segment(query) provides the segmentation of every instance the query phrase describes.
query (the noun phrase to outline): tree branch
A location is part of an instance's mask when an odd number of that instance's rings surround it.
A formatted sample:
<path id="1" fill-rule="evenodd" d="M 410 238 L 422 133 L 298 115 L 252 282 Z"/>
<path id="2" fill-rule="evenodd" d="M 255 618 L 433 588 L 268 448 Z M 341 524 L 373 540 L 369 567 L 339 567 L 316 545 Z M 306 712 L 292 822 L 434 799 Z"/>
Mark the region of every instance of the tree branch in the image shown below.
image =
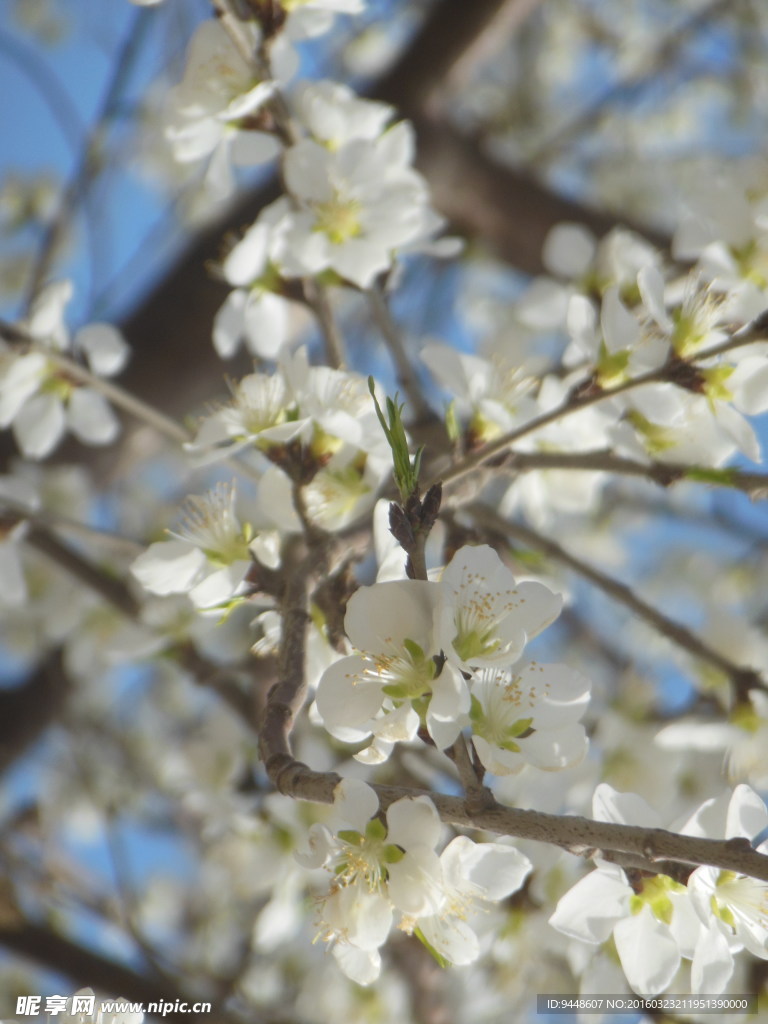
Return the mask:
<path id="1" fill-rule="evenodd" d="M 589 858 L 596 856 L 615 859 L 624 854 L 631 855 L 630 865 L 657 871 L 668 870 L 667 862 L 692 866 L 710 865 L 768 882 L 768 856 L 757 852 L 747 839 L 714 840 L 683 835 L 660 829 L 601 822 L 579 816 L 557 815 L 508 807 L 493 801 L 486 807 L 470 809 L 464 799 L 407 787 L 374 785 L 382 811 L 399 799 L 426 796 L 433 802 L 443 822 L 555 845 L 577 856 Z M 283 762 L 278 774 L 281 793 L 314 802 L 333 803 L 336 786 L 342 781 L 340 775 L 313 771 L 299 761 Z"/>
<path id="2" fill-rule="evenodd" d="M 555 470 L 597 472 L 644 478 L 662 487 L 669 487 L 678 482 L 694 482 L 739 490 L 754 500 L 762 499 L 768 496 L 768 474 L 752 473 L 729 467 L 719 469 L 682 463 L 653 461 L 643 462 L 619 456 L 608 450 L 580 451 L 511 452 L 503 465 L 515 472 L 528 472 L 538 470 Z"/>
<path id="3" fill-rule="evenodd" d="M 697 352 L 688 360 L 681 360 L 674 355 L 658 367 L 609 387 L 602 387 L 590 377 L 574 387 L 561 404 L 511 430 L 457 461 L 442 472 L 437 474 L 432 482 L 439 480 L 444 484 L 460 479 L 475 470 L 519 440 L 582 409 L 648 384 L 666 382 L 674 382 L 681 365 L 692 367 L 727 352 L 763 339 L 768 335 L 768 310 L 734 333 L 724 341 Z"/>

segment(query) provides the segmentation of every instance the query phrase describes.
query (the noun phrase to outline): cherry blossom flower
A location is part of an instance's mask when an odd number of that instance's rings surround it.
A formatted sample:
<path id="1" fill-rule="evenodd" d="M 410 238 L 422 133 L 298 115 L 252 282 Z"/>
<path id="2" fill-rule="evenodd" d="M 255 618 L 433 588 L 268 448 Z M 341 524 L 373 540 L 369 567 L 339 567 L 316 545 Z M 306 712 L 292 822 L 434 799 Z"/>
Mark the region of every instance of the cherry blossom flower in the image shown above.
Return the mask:
<path id="1" fill-rule="evenodd" d="M 589 944 L 603 944 L 612 934 L 623 970 L 632 990 L 643 995 L 655 995 L 665 990 L 675 976 L 683 955 L 693 958 L 702 927 L 693 909 L 685 886 L 664 875 L 643 876 L 639 873 L 630 880 L 624 870 L 613 864 L 600 862 L 597 869 L 577 882 L 560 900 L 550 920 L 551 925 L 565 934 Z M 633 794 L 621 794 L 603 782 L 594 792 L 593 816 L 598 820 L 652 827 L 660 827 L 658 816 L 641 798 Z"/>
<path id="2" fill-rule="evenodd" d="M 379 949 L 388 937 L 396 909 L 422 910 L 425 906 L 424 876 L 439 863 L 433 848 L 443 830 L 434 806 L 426 797 L 396 801 L 386 812 L 387 826 L 377 817 L 378 799 L 374 791 L 362 781 L 347 779 L 339 784 L 335 792 L 334 818 L 328 826 L 317 824 L 310 827 L 307 850 L 297 854 L 298 862 L 309 869 L 326 865 L 334 872 L 330 890 L 322 905 L 321 935 L 331 948 L 344 974 L 361 984 L 369 984 L 378 977 L 381 965 Z"/>
<path id="3" fill-rule="evenodd" d="M 321 934 L 331 945 L 341 969 L 354 980 L 367 985 L 379 975 L 381 962 L 378 950 L 388 936 L 396 912 L 400 914 L 399 928 L 419 938 L 439 959 L 461 965 L 473 962 L 481 952 L 478 938 L 468 919 L 475 909 L 503 899 L 521 887 L 533 865 L 514 847 L 501 843 L 477 844 L 464 835 L 451 840 L 439 857 L 435 850 L 443 830 L 435 807 L 427 797 L 405 798 L 394 802 L 386 812 L 386 827 L 376 815 L 379 801 L 374 791 L 363 782 L 347 779 L 336 787 L 333 822 L 310 827 L 308 851 L 297 854 L 300 863 L 307 867 L 328 866 L 333 872 L 330 894 L 322 904 Z"/>
<path id="4" fill-rule="evenodd" d="M 439 903 L 434 913 L 418 916 L 416 934 L 442 959 L 456 965 L 465 965 L 475 961 L 481 952 L 477 935 L 470 923 L 472 913 L 519 890 L 532 869 L 532 864 L 523 854 L 512 846 L 496 842 L 477 844 L 465 836 L 458 836 L 449 843 L 440 857 Z"/>
<path id="5" fill-rule="evenodd" d="M 426 581 L 407 580 L 386 582 L 358 589 L 349 601 L 344 626 L 352 643 L 362 653 L 340 659 L 327 669 L 318 686 L 317 707 L 325 726 L 331 734 L 346 742 L 358 742 L 372 735 L 375 741 L 366 753 L 366 759 L 387 757 L 393 742 L 413 739 L 422 721 L 440 749 L 449 746 L 459 734 L 469 708 L 469 695 L 463 677 L 452 665 L 446 664 L 438 671 L 435 642 L 434 617 L 439 594 L 437 585 Z"/>
<path id="6" fill-rule="evenodd" d="M 155 594 L 187 593 L 197 608 L 216 607 L 229 601 L 239 593 L 252 562 L 251 554 L 258 555 L 262 548 L 249 523 L 241 524 L 236 511 L 236 492 L 233 485 L 220 484 L 206 495 L 188 497 L 185 520 L 173 539 L 154 543 L 132 563 L 131 572 L 147 590 Z M 268 545 L 264 556 L 271 561 L 272 555 Z"/>
<path id="7" fill-rule="evenodd" d="M 281 280 L 269 257 L 276 222 L 280 213 L 273 205 L 266 208 L 237 244 L 232 248 L 222 264 L 222 272 L 225 279 L 234 289 L 216 314 L 213 330 L 213 343 L 218 354 L 225 359 L 234 355 L 243 339 L 249 352 L 266 359 L 275 359 L 288 338 L 289 312 L 294 305 L 280 294 Z"/>
<path id="8" fill-rule="evenodd" d="M 315 140 L 330 149 L 335 149 L 353 139 L 366 139 L 374 142 L 382 134 L 394 115 L 394 108 L 387 104 L 359 98 L 350 87 L 328 80 L 300 83 L 291 99 L 297 118 Z"/>
<path id="9" fill-rule="evenodd" d="M 768 959 L 768 886 L 763 882 L 706 865 L 692 872 L 686 886 L 666 876 L 624 871 L 613 864 L 599 863 L 598 869 L 579 881 L 559 902 L 549 922 L 564 934 L 598 945 L 612 934 L 625 976 L 633 990 L 641 994 L 658 994 L 671 983 L 683 958 L 691 961 L 691 985 L 693 992 L 722 993 L 735 970 L 734 954 L 745 948 L 762 959 Z M 768 823 L 768 812 L 762 800 L 747 785 L 741 785 L 725 798 L 707 800 L 681 828 L 682 834 L 715 838 L 754 837 L 764 834 Z M 633 794 L 620 794 L 604 783 L 596 788 L 592 812 L 596 819 L 659 828 L 659 818 L 643 800 Z"/>
<path id="10" fill-rule="evenodd" d="M 687 883 L 693 903 L 703 922 L 708 925 L 714 923 L 717 932 L 725 938 L 728 948 L 724 951 L 720 971 L 729 975 L 733 968 L 733 953 L 745 948 L 755 956 L 768 961 L 768 884 L 757 879 L 709 866 L 701 866 L 694 871 Z M 768 811 L 762 799 L 745 783 L 734 788 L 725 809 L 723 800 L 710 800 L 704 804 L 684 828 L 685 833 L 707 837 L 729 839 L 739 837 L 751 840 L 766 833 L 768 826 Z M 768 853 L 768 840 L 756 847 L 761 852 Z"/>
<path id="11" fill-rule="evenodd" d="M 540 583 L 531 581 L 518 583 L 493 549 L 486 545 L 461 548 L 443 572 L 440 582 L 440 606 L 437 613 L 439 642 L 449 662 L 463 670 L 511 664 L 520 657 L 527 642 L 556 620 L 562 605 L 562 599 Z"/>
<path id="12" fill-rule="evenodd" d="M 294 209 L 287 200 L 281 202 L 284 213 L 281 231 L 276 240 L 273 257 L 283 273 L 290 276 L 314 275 L 329 269 L 361 288 L 368 288 L 378 275 L 391 267 L 393 251 L 427 237 L 439 226 L 430 211 L 426 183 L 412 168 L 413 144 L 412 129 L 402 122 L 374 140 L 355 138 L 333 151 L 308 138 L 289 148 L 283 161 L 286 186 L 298 205 Z"/>
<path id="13" fill-rule="evenodd" d="M 584 728 L 578 721 L 589 700 L 590 683 L 578 673 L 563 665 L 544 665 L 530 661 L 527 665 L 503 670 L 485 668 L 475 672 L 470 683 L 472 699 L 471 719 L 473 744 L 483 765 L 493 774 L 504 775 L 520 771 L 527 762 L 543 770 L 555 771 L 578 764 L 585 755 L 588 744 Z"/>
<path id="14" fill-rule="evenodd" d="M 280 144 L 272 134 L 253 128 L 253 119 L 274 94 L 278 83 L 290 79 L 296 68 L 296 58 L 285 37 L 279 37 L 270 51 L 271 68 L 275 78 L 257 78 L 252 67 L 239 52 L 227 32 L 217 20 L 207 20 L 198 27 L 189 46 L 184 77 L 171 93 L 171 107 L 166 135 L 173 148 L 176 159 L 183 163 L 207 161 L 206 181 L 216 197 L 226 197 L 235 188 L 230 165 L 254 165 L 270 160 L 280 152 Z M 242 24 L 243 31 L 249 33 L 252 51 L 256 53 L 259 43 L 258 30 L 254 21 Z"/>
<path id="15" fill-rule="evenodd" d="M 101 445 L 112 443 L 119 431 L 119 422 L 106 399 L 96 388 L 80 383 L 54 358 L 56 353 L 83 356 L 92 374 L 108 377 L 119 372 L 127 361 L 129 349 L 117 330 L 109 324 L 95 323 L 83 327 L 71 338 L 64 319 L 64 310 L 72 295 L 72 284 L 68 281 L 59 281 L 44 288 L 34 303 L 24 327 L 37 344 L 32 351 L 21 353 L 8 346 L 0 347 L 0 427 L 11 426 L 20 449 L 27 458 L 40 459 L 50 454 L 68 429 L 84 444 Z"/>

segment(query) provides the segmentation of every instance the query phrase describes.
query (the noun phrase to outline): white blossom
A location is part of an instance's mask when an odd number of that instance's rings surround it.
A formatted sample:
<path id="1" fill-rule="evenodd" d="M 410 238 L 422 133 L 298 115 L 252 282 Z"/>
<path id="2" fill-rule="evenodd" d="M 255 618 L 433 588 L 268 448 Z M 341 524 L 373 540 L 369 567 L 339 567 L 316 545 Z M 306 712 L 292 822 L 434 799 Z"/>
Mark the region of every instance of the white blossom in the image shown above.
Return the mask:
<path id="1" fill-rule="evenodd" d="M 470 683 L 472 706 L 470 714 L 473 744 L 483 765 L 493 774 L 504 775 L 520 771 L 526 763 L 551 771 L 575 766 L 584 757 L 588 744 L 584 728 L 578 721 L 589 701 L 589 681 L 564 665 L 547 665 L 531 662 L 525 665 L 503 670 L 485 668 L 475 672 Z"/>
<path id="2" fill-rule="evenodd" d="M 83 356 L 91 373 L 100 376 L 110 376 L 122 370 L 128 357 L 128 347 L 117 330 L 109 324 L 93 323 L 82 328 L 71 338 L 64 319 L 64 310 L 72 295 L 71 282 L 59 281 L 44 288 L 33 304 L 24 327 L 36 344 L 33 350 L 23 353 L 8 346 L 0 347 L 0 427 L 11 426 L 20 449 L 27 458 L 42 459 L 53 450 L 68 429 L 84 444 L 103 445 L 111 443 L 119 433 L 119 421 L 105 397 L 93 386 L 86 385 L 76 379 L 56 359 L 57 352 L 70 357 Z"/>
<path id="3" fill-rule="evenodd" d="M 173 535 L 175 539 L 154 543 L 132 563 L 131 572 L 144 588 L 155 594 L 188 593 L 194 604 L 201 609 L 225 604 L 239 593 L 252 562 L 251 554 L 254 549 L 254 536 L 251 524 L 240 522 L 235 508 L 236 494 L 234 486 L 220 485 L 206 495 L 188 497 L 185 517 L 179 531 Z"/>
<path id="4" fill-rule="evenodd" d="M 329 269 L 361 288 L 369 288 L 377 276 L 391 267 L 393 252 L 428 236 L 437 226 L 430 212 L 425 181 L 410 167 L 413 151 L 411 128 L 402 122 L 374 140 L 354 138 L 331 151 L 311 139 L 302 140 L 285 152 L 284 174 L 287 187 L 297 204 L 295 209 L 285 200 L 281 231 L 276 239 L 273 258 L 283 273 L 289 276 L 313 275 Z"/>
<path id="5" fill-rule="evenodd" d="M 534 637 L 554 621 L 560 612 L 562 599 L 538 582 L 517 582 L 493 549 L 486 545 L 460 548 L 443 572 L 440 582 L 440 606 L 438 612 L 439 642 L 448 660 L 462 670 L 478 667 L 490 667 L 513 663 L 520 657 L 527 641 Z"/>

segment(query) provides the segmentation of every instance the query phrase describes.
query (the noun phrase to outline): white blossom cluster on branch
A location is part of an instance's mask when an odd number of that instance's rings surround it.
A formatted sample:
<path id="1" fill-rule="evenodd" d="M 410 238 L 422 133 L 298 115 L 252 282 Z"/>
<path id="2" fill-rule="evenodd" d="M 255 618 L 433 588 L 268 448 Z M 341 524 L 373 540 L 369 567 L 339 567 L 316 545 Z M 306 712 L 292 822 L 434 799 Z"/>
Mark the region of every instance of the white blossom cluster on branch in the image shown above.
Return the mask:
<path id="1" fill-rule="evenodd" d="M 30 887 L 23 899 L 0 890 L 0 938 L 27 925 L 61 931 L 59 909 L 80 903 L 103 923 L 99 938 L 125 964 L 140 951 L 154 978 L 221 1000 L 224 1024 L 250 1020 L 427 1020 L 418 1005 L 437 966 L 460 1019 L 495 1022 L 527 1007 L 532 988 L 660 994 L 768 991 L 768 694 L 765 532 L 705 505 L 706 487 L 765 499 L 768 483 L 757 470 L 768 403 L 767 173 L 713 177 L 689 193 L 667 253 L 625 228 L 596 237 L 583 225 L 564 222 L 549 232 L 541 259 L 548 272 L 500 298 L 461 278 L 467 323 L 442 337 L 425 323 L 442 312 L 424 301 L 402 331 L 393 311 L 423 264 L 459 254 L 416 163 L 416 129 L 392 108 L 332 79 L 302 80 L 308 46 L 365 11 L 363 0 L 214 0 L 212 17 L 197 26 L 163 108 L 162 138 L 184 176 L 201 183 L 211 201 L 231 200 L 252 171 L 275 170 L 281 194 L 222 243 L 211 273 L 222 289 L 209 337 L 218 357 L 253 365 L 212 383 L 210 401 L 178 422 L 113 382 L 130 354 L 118 329 L 101 322 L 70 328 L 73 284 L 48 273 L 14 323 L 0 321 L 0 427 L 9 429 L 22 456 L 0 478 L 0 642 L 31 680 L 30 734 L 7 738 L 0 720 L 0 756 L 30 742 L 65 708 L 40 770 L 46 780 L 32 812 L 3 805 L 11 839 L 0 841 L 0 869 Z M 122 820 L 133 821 L 142 839 L 175 836 L 162 873 L 134 888 Z M 115 466 L 78 469 L 46 462 L 68 432 L 88 446 L 114 445 Z M 115 900 L 71 852 L 102 835 L 120 892 Z M 713 523 L 729 538 L 688 552 Z M 667 518 L 683 539 L 677 552 L 659 522 Z M 117 411 L 142 427 L 122 438 Z M 67 851 L 50 877 L 45 865 L 56 849 Z"/>

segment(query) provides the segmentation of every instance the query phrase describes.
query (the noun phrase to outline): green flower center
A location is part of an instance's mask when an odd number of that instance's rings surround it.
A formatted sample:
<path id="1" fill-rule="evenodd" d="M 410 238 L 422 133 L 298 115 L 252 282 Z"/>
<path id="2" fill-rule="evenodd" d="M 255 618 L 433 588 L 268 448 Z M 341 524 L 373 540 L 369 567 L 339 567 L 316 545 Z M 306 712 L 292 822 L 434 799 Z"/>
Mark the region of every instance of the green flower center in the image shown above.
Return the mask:
<path id="1" fill-rule="evenodd" d="M 668 925 L 671 923 L 674 906 L 669 894 L 686 892 L 685 886 L 664 875 L 659 875 L 643 880 L 640 884 L 640 890 L 633 895 L 630 900 L 630 910 L 633 915 L 639 914 L 645 904 L 649 906 L 656 919 Z"/>
<path id="2" fill-rule="evenodd" d="M 359 203 L 353 200 L 344 201 L 336 195 L 334 198 L 323 202 L 314 203 L 314 208 L 316 216 L 315 230 L 323 233 L 335 244 L 342 244 L 347 241 L 362 234 L 362 226 L 360 218 L 361 207 Z"/>

